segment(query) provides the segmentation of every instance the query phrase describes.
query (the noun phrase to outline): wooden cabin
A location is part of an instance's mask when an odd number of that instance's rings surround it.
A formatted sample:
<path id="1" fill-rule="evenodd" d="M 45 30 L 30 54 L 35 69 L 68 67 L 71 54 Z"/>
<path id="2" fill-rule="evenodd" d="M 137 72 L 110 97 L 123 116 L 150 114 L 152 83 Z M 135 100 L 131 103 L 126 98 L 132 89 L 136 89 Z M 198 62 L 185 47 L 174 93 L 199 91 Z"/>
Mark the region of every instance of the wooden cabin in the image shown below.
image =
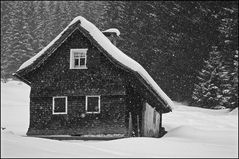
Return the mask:
<path id="1" fill-rule="evenodd" d="M 157 137 L 161 136 L 164 131 L 162 127 L 162 114 L 170 112 L 173 104 L 169 97 L 165 94 L 141 65 L 118 49 L 108 37 L 113 35 L 107 31 L 103 33 L 93 24 L 79 15 L 54 39 L 42 50 L 20 66 L 20 67 L 13 75 L 31 87 L 30 96 L 30 124 L 26 135 L 70 135 L 74 136 L 101 135 L 108 135 L 125 137 L 134 136 L 148 136 Z"/>

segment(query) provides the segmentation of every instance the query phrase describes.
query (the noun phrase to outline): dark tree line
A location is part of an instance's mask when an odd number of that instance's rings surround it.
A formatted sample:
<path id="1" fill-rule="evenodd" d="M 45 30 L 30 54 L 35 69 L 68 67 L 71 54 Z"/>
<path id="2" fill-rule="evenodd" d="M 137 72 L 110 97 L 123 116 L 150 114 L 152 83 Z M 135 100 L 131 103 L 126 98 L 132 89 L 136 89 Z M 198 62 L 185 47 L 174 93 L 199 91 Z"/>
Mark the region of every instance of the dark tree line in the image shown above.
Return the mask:
<path id="1" fill-rule="evenodd" d="M 25 61 L 41 50 L 45 46 L 66 27 L 73 18 L 79 15 L 83 16 L 102 30 L 114 27 L 119 29 L 121 33 L 121 37 L 116 44 L 121 50 L 139 62 L 150 74 L 164 91 L 175 101 L 185 101 L 202 106 L 209 102 L 204 98 L 204 102 L 199 102 L 194 94 L 198 93 L 198 98 L 202 98 L 203 94 L 200 94 L 197 89 L 204 81 L 200 79 L 202 70 L 207 70 L 208 66 L 214 64 L 207 64 L 212 58 L 212 52 L 219 52 L 222 67 L 227 74 L 228 79 L 220 84 L 217 84 L 218 89 L 222 92 L 228 89 L 225 85 L 230 84 L 230 96 L 230 103 L 237 106 L 238 70 L 237 56 L 238 48 L 238 1 L 123 1 L 1 1 L 1 79 L 11 77 L 11 73 L 16 71 L 19 66 Z M 223 81 L 222 76 L 215 76 L 219 81 Z M 211 108 L 222 104 L 209 104 Z M 231 107 L 225 104 L 222 106 Z"/>

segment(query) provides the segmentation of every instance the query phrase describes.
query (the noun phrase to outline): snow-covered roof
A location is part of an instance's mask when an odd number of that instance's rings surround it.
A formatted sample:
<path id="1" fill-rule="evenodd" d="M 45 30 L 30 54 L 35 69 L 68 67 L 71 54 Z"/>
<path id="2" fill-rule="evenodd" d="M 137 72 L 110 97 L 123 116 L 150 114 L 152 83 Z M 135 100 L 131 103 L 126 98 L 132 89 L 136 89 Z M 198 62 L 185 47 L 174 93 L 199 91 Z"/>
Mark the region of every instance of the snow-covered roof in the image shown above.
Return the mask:
<path id="1" fill-rule="evenodd" d="M 104 33 L 108 32 L 111 33 L 116 33 L 117 37 L 118 36 L 120 35 L 120 31 L 116 28 L 112 28 L 102 31 Z"/>
<path id="2" fill-rule="evenodd" d="M 172 101 L 163 91 L 142 66 L 137 62 L 125 54 L 115 46 L 114 46 L 108 38 L 93 24 L 81 16 L 77 16 L 79 17 L 74 18 L 72 22 L 53 40 L 43 49 L 37 54 L 25 62 L 21 65 L 17 72 L 33 64 L 35 60 L 39 58 L 42 54 L 43 55 L 45 51 L 53 45 L 63 34 L 70 26 L 79 21 L 80 21 L 80 25 L 87 31 L 89 32 L 90 36 L 95 39 L 100 46 L 111 56 L 122 65 L 130 70 L 137 72 L 144 80 L 163 100 L 166 104 L 166 107 L 169 107 L 170 110 L 173 105 L 174 105 Z"/>

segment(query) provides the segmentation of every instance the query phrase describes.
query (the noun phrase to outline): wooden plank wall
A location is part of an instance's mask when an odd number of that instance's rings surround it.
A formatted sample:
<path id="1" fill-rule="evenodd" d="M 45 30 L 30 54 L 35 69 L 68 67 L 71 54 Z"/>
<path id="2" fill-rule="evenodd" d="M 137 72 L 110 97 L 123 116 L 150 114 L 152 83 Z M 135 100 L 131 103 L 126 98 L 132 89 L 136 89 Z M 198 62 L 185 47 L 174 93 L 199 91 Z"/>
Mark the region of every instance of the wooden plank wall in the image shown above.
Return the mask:
<path id="1" fill-rule="evenodd" d="M 143 132 L 143 136 L 148 137 L 158 137 L 159 133 L 160 118 L 160 114 L 156 111 L 155 110 L 154 108 L 147 103 L 145 103 L 143 107 L 144 107 L 143 110 L 142 114 L 143 116 L 142 126 Z"/>

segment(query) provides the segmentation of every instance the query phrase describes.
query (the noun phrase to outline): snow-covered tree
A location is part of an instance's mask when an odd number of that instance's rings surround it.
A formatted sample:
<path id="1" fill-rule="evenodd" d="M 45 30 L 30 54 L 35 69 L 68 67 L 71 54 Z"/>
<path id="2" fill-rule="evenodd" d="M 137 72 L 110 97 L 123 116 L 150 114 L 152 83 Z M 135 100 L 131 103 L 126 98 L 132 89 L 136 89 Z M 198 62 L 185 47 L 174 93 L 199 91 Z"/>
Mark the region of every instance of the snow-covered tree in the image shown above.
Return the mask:
<path id="1" fill-rule="evenodd" d="M 197 77 L 199 81 L 195 86 L 192 97 L 196 104 L 196 105 L 209 108 L 213 108 L 217 106 L 220 106 L 229 107 L 230 103 L 231 96 L 230 95 L 231 91 L 231 86 L 229 81 L 230 79 L 229 72 L 227 68 L 222 59 L 221 53 L 216 46 L 212 46 L 212 50 L 209 54 L 209 59 L 205 61 L 205 65 L 204 67 L 199 73 L 198 77 Z"/>

